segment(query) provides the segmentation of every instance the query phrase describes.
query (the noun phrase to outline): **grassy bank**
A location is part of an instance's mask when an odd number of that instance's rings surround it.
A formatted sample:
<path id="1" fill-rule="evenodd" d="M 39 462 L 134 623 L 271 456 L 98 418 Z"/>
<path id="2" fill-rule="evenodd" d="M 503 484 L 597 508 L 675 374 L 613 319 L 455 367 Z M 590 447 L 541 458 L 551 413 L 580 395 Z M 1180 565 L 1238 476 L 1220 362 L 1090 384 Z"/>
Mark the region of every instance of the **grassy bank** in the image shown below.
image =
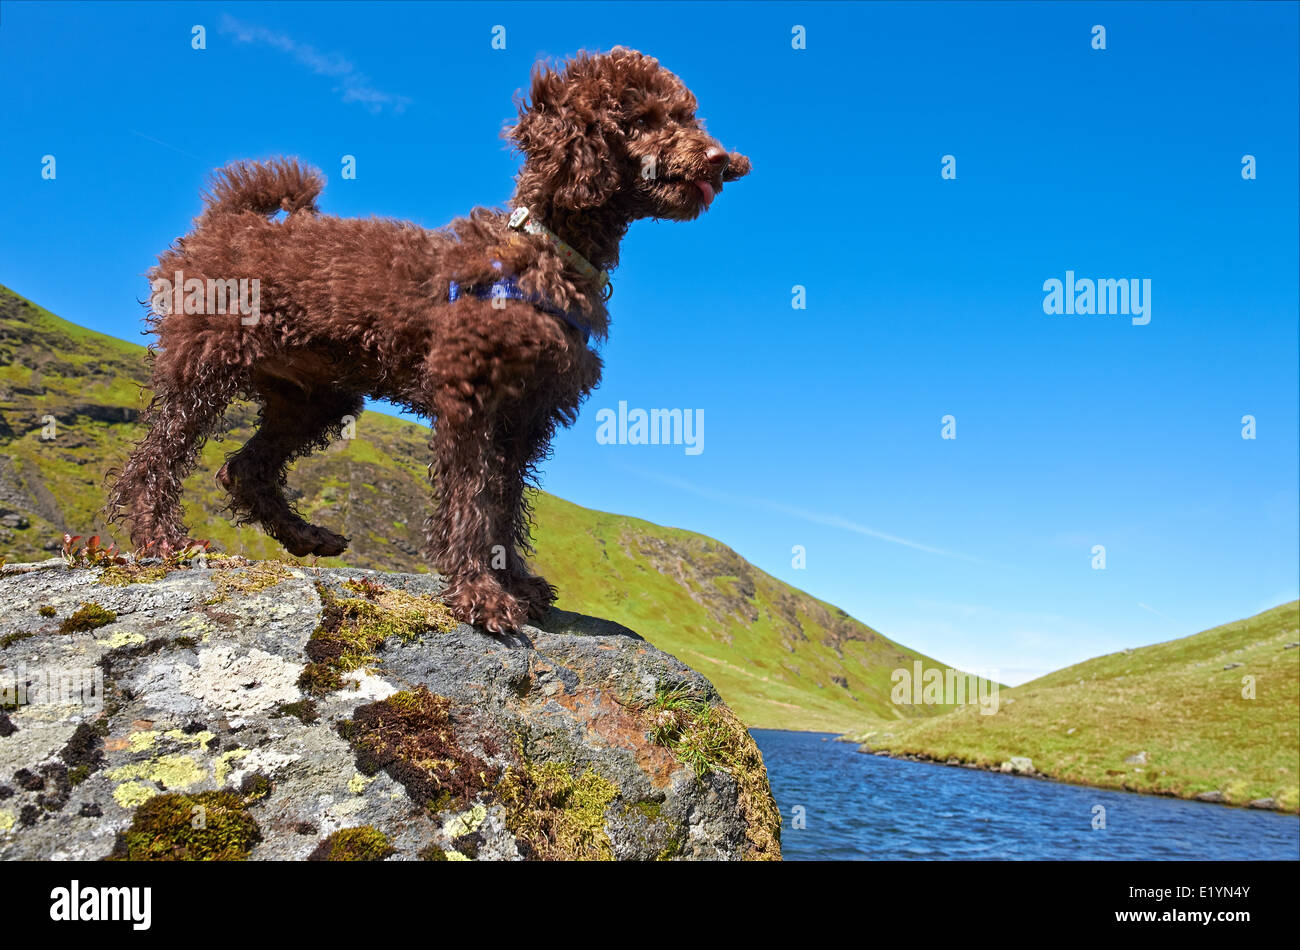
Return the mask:
<path id="1" fill-rule="evenodd" d="M 1001 692 L 998 713 L 984 716 L 971 705 L 930 719 L 901 722 L 878 721 L 847 737 L 870 750 L 996 767 L 1016 756 L 1030 757 L 1037 772 L 1066 782 L 1189 798 L 1203 796 L 1237 805 L 1271 798 L 1284 811 L 1300 809 L 1300 647 L 1300 601 L 1185 638 L 1098 657 Z"/>

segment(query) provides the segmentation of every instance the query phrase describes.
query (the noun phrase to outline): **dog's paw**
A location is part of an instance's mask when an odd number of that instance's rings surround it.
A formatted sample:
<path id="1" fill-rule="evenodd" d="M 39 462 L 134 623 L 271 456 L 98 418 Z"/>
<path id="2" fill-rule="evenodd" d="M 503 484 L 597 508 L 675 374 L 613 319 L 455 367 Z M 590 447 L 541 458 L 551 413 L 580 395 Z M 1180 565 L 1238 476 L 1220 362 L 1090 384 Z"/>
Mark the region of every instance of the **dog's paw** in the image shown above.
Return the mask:
<path id="1" fill-rule="evenodd" d="M 350 542 L 348 538 L 326 530 L 320 529 L 324 537 L 316 544 L 312 553 L 318 556 L 325 557 L 336 556 L 343 553 L 348 547 Z"/>
<path id="2" fill-rule="evenodd" d="M 156 539 L 152 539 L 138 546 L 142 553 L 165 558 L 190 550 L 195 542 L 183 533 L 169 532 Z"/>
<path id="3" fill-rule="evenodd" d="M 509 578 L 508 585 L 511 592 L 523 600 L 527 606 L 528 617 L 536 622 L 543 619 L 558 596 L 557 589 L 540 576 L 529 575 Z"/>
<path id="4" fill-rule="evenodd" d="M 454 582 L 444 597 L 444 601 L 458 621 L 481 627 L 494 634 L 504 634 L 518 630 L 529 617 L 528 605 L 502 588 L 496 581 L 487 576 Z"/>
<path id="5" fill-rule="evenodd" d="M 323 528 L 313 525 L 303 525 L 291 531 L 285 531 L 282 537 L 278 538 L 289 553 L 296 557 L 317 556 L 323 557 L 336 556 L 346 550 L 349 544 L 349 539 Z"/>

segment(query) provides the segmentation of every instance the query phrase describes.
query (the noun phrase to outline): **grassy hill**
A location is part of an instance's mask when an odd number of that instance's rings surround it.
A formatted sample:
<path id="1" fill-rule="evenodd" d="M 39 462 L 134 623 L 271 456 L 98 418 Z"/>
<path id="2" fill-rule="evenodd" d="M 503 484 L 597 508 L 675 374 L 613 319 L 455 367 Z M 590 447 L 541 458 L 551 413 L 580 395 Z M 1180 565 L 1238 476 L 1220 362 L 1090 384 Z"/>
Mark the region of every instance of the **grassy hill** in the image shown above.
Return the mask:
<path id="1" fill-rule="evenodd" d="M 1231 804 L 1271 798 L 1288 811 L 1300 807 L 1297 779 L 1300 761 L 1300 602 L 1295 602 L 1188 637 L 1091 659 L 1001 693 L 998 713 L 984 716 L 971 706 L 932 719 L 902 723 L 879 722 L 848 738 L 874 750 L 995 766 L 1015 756 L 1029 756 L 1038 771 L 1063 781 L 1185 797 L 1218 792 Z M 1247 698 L 1245 677 L 1253 678 L 1254 698 Z"/>
<path id="2" fill-rule="evenodd" d="M 536 500 L 536 565 L 562 592 L 558 606 L 622 622 L 709 677 L 735 711 L 751 726 L 843 732 L 870 717 L 934 714 L 936 707 L 893 707 L 889 702 L 889 671 L 920 659 L 927 668 L 941 665 L 888 639 L 843 612 L 759 571 L 726 546 L 702 535 L 587 509 L 540 492 Z M 120 463 L 141 432 L 137 420 L 147 400 L 145 349 L 68 323 L 0 286 L 0 554 L 12 561 L 50 557 L 63 533 L 113 536 L 96 514 L 104 499 L 104 472 Z M 373 412 L 359 418 L 355 437 L 297 464 L 289 482 L 303 515 L 353 539 L 343 559 L 321 559 L 320 564 L 422 572 L 420 527 L 429 506 L 427 428 Z M 225 441 L 210 441 L 185 493 L 191 531 L 220 549 L 257 558 L 288 556 L 256 527 L 234 527 L 219 514 L 225 502 L 213 479 L 225 454 L 243 445 L 255 413 L 245 404 L 228 412 L 231 431 Z M 56 438 L 42 440 L 40 431 L 48 417 L 55 418 Z"/>

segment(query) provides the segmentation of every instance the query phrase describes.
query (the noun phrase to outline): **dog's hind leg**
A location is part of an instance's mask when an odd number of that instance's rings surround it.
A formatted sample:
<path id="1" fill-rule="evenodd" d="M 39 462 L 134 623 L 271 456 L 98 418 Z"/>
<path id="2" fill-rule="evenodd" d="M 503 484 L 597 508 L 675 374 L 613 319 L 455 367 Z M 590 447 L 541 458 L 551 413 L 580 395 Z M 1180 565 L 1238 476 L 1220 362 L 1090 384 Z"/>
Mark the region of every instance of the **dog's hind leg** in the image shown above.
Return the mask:
<path id="1" fill-rule="evenodd" d="M 131 541 L 138 548 L 154 545 L 149 553 L 160 554 L 183 548 L 188 539 L 180 500 L 184 483 L 207 436 L 219 429 L 226 406 L 238 395 L 239 385 L 233 375 L 218 380 L 215 376 L 203 386 L 179 384 L 154 373 L 155 395 L 142 420 L 149 431 L 133 450 L 109 492 L 108 509 L 112 520 L 128 522 Z"/>
<path id="2" fill-rule="evenodd" d="M 294 556 L 335 556 L 347 548 L 349 539 L 302 519 L 284 494 L 288 466 L 292 461 L 331 444 L 338 437 L 349 416 L 354 420 L 362 412 L 362 396 L 337 390 L 316 390 L 309 394 L 289 385 L 259 384 L 258 393 L 263 403 L 257 433 L 237 452 L 229 457 L 216 478 L 231 496 L 231 508 L 242 523 L 256 522 Z"/>

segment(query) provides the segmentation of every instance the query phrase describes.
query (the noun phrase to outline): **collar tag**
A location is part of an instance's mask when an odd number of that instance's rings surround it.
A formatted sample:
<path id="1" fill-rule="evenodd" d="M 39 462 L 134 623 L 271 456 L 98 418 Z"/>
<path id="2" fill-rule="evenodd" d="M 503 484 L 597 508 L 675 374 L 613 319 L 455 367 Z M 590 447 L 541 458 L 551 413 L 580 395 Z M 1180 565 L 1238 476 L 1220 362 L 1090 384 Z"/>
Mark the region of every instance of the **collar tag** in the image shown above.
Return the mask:
<path id="1" fill-rule="evenodd" d="M 593 280 L 605 300 L 609 299 L 611 289 L 608 271 L 599 270 L 553 232 L 538 221 L 530 219 L 529 209 L 524 205 L 514 209 L 508 218 L 508 227 L 513 230 L 522 230 L 526 233 L 543 236 L 552 243 L 563 259 L 583 275 Z"/>

